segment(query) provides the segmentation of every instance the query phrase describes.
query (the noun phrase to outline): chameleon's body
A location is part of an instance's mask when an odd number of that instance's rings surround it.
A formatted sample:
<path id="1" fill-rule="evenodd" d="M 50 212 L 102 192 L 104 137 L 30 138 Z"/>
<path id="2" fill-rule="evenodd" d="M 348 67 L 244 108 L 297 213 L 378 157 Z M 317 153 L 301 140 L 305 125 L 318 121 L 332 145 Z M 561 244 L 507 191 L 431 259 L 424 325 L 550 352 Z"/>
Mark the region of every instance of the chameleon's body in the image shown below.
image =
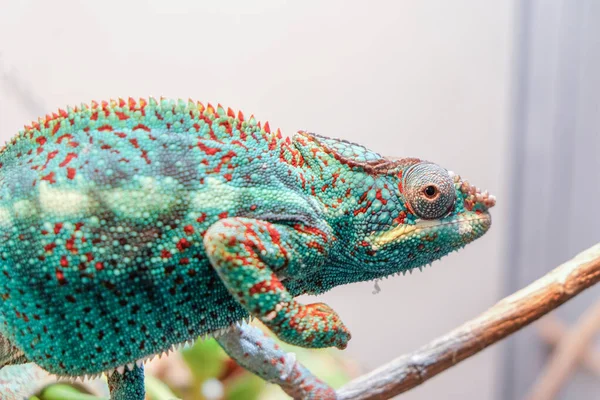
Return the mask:
<path id="1" fill-rule="evenodd" d="M 70 109 L 42 119 L 22 132 L 0 152 L 0 237 L 2 241 L 0 268 L 0 336 L 7 343 L 4 364 L 32 361 L 54 374 L 71 376 L 94 375 L 130 364 L 130 379 L 139 380 L 141 362 L 178 344 L 226 329 L 250 315 L 257 317 L 285 341 L 307 347 L 345 346 L 350 335 L 333 311 L 323 305 L 302 306 L 292 299 L 299 294 L 322 292 L 340 284 L 375 279 L 428 264 L 484 234 L 491 222 L 487 210 L 495 200 L 437 166 L 415 159 L 389 160 L 356 144 L 300 133 L 289 140 L 241 114 L 199 103 L 129 99 Z M 423 203 L 420 186 L 431 175 L 438 192 Z M 220 343 L 237 359 L 234 340 L 226 335 Z M 122 378 L 112 380 L 115 399 L 126 384 Z M 121 398 L 139 398 L 138 388 Z M 253 336 L 254 332 L 242 326 L 237 332 Z M 273 381 L 279 380 L 267 371 L 259 374 Z M 241 362 L 256 372 L 258 367 Z"/>

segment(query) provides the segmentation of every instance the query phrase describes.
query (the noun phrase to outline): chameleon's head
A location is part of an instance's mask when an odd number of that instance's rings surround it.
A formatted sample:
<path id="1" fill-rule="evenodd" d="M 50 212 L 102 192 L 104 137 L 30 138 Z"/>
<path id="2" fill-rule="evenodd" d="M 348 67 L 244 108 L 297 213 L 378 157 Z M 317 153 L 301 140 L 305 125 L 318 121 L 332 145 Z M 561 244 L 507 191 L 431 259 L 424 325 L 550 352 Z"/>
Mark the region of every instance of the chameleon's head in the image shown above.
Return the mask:
<path id="1" fill-rule="evenodd" d="M 397 169 L 393 175 L 397 183 L 399 201 L 393 205 L 402 209 L 399 212 L 400 218 L 395 219 L 393 224 L 383 231 L 375 232 L 368 237 L 373 251 L 388 258 L 393 255 L 395 259 L 403 260 L 401 268 L 396 267 L 396 273 L 425 265 L 451 252 L 459 249 L 483 235 L 491 227 L 491 217 L 488 210 L 495 205 L 495 198 L 473 186 L 459 176 L 433 163 L 411 159 L 403 161 L 399 159 Z"/>
<path id="2" fill-rule="evenodd" d="M 322 200 L 326 207 L 329 222 L 343 243 L 336 255 L 347 270 L 337 274 L 348 274 L 334 283 L 369 280 L 424 266 L 460 248 L 482 236 L 491 227 L 491 217 L 488 211 L 495 203 L 495 198 L 464 181 L 457 175 L 433 163 L 414 158 L 396 159 L 382 156 L 358 144 L 301 132 L 295 138 L 295 144 L 320 180 L 327 181 L 318 192 L 311 185 L 312 195 Z"/>

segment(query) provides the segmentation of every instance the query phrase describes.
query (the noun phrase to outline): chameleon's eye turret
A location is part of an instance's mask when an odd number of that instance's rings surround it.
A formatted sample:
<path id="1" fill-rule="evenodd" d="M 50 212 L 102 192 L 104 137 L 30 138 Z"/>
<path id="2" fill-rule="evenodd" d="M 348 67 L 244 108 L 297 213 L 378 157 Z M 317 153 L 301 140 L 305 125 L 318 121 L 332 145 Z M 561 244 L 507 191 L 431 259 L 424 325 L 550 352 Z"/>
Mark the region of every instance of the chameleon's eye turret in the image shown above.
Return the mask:
<path id="1" fill-rule="evenodd" d="M 436 164 L 424 162 L 412 166 L 403 174 L 403 182 L 404 194 L 411 210 L 419 217 L 423 219 L 437 219 L 441 218 L 451 211 L 456 199 L 456 195 L 453 181 L 448 172 Z"/>

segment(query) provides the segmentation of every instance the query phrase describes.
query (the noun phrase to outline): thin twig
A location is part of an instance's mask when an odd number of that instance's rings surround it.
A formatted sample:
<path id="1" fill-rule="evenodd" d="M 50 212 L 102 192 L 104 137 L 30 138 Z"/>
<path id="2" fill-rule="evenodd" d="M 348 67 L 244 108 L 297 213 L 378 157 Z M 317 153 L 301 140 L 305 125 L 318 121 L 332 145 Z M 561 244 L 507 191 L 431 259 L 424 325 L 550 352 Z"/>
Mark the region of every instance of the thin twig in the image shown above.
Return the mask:
<path id="1" fill-rule="evenodd" d="M 558 267 L 523 289 L 504 299 L 479 316 L 438 339 L 412 353 L 400 357 L 368 374 L 354 380 L 340 389 L 338 393 L 340 399 L 345 400 L 388 399 L 418 385 L 520 329 L 572 298 L 585 289 L 600 281 L 600 242 Z"/>
<path id="2" fill-rule="evenodd" d="M 537 323 L 538 331 L 542 340 L 552 346 L 556 346 L 566 335 L 570 331 L 566 324 L 553 314 L 550 314 L 542 319 Z M 600 352 L 594 348 L 593 343 L 590 343 L 581 355 L 580 358 L 582 365 L 599 378 L 600 378 Z"/>
<path id="3" fill-rule="evenodd" d="M 589 345 L 600 327 L 600 300 L 582 315 L 576 324 L 561 341 L 531 390 L 526 399 L 531 400 L 549 400 L 555 398 L 558 393 L 571 373 L 575 369 L 578 360 Z"/>

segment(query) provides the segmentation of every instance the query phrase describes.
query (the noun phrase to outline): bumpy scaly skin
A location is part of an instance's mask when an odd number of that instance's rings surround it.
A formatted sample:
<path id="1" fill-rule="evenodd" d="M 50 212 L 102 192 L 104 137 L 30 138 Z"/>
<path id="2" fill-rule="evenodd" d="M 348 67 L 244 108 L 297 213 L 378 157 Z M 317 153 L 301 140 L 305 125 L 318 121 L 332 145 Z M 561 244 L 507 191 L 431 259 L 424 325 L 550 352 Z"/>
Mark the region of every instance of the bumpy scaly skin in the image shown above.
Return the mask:
<path id="1" fill-rule="evenodd" d="M 135 400 L 144 399 L 145 395 L 143 366 L 140 367 L 136 366 L 131 370 L 126 371 L 122 374 L 118 373 L 113 373 L 108 379 L 108 383 L 111 394 L 111 400 Z"/>
<path id="2" fill-rule="evenodd" d="M 11 357 L 25 358 L 56 374 L 72 376 L 93 375 L 125 365 L 141 380 L 136 364 L 177 344 L 226 329 L 250 315 L 257 317 L 284 341 L 307 347 L 345 346 L 351 336 L 333 310 L 323 304 L 301 305 L 293 297 L 307 293 L 321 293 L 337 285 L 375 279 L 428 264 L 480 237 L 491 226 L 488 211 L 495 199 L 435 165 L 416 159 L 391 160 L 352 143 L 300 132 L 290 140 L 233 110 L 182 101 L 128 100 L 93 103 L 47 116 L 23 131 L 0 152 L 0 235 L 2 242 L 0 269 L 0 335 L 14 347 Z M 431 175 L 448 184 L 427 203 L 418 186 Z M 438 196 L 452 206 L 437 217 L 425 219 L 419 210 L 439 211 Z M 256 371 L 251 361 L 245 365 Z"/>

